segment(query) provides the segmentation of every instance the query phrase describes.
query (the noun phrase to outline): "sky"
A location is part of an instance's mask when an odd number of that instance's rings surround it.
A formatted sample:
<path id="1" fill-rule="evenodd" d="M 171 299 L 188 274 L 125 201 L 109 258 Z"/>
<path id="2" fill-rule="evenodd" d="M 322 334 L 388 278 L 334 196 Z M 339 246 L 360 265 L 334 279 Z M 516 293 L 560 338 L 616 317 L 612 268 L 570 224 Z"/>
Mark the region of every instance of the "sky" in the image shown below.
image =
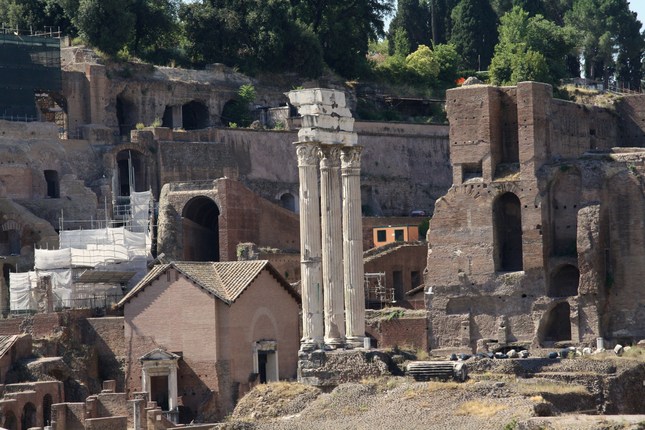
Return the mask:
<path id="1" fill-rule="evenodd" d="M 636 12 L 641 23 L 645 23 L 645 0 L 631 0 L 630 3 L 630 9 L 635 12 Z"/>

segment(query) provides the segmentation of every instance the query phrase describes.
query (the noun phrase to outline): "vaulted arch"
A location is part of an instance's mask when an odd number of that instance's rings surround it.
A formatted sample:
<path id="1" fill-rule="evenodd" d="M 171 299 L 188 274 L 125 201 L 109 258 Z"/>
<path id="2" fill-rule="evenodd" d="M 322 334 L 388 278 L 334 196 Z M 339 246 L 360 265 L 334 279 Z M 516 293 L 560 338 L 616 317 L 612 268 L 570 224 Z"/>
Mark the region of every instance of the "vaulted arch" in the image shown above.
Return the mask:
<path id="1" fill-rule="evenodd" d="M 198 196 L 188 201 L 184 207 L 182 214 L 183 219 L 182 223 L 183 231 L 183 258 L 187 261 L 219 261 L 219 220 L 220 210 L 213 200 L 204 196 Z"/>

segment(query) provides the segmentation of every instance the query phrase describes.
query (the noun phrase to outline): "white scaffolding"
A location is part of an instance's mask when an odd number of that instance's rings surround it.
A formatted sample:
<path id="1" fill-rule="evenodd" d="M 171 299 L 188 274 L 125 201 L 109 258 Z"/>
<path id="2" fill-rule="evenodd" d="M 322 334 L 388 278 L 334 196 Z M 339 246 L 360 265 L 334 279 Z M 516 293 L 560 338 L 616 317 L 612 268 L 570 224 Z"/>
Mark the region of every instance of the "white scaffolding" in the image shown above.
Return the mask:
<path id="1" fill-rule="evenodd" d="M 152 242 L 150 218 L 153 212 L 152 193 L 148 192 L 131 192 L 129 203 L 114 209 L 120 211 L 118 223 L 107 219 L 101 228 L 66 230 L 62 227 L 73 222 L 60 220 L 59 250 L 35 249 L 35 259 L 34 270 L 26 273 L 10 273 L 10 283 L 11 311 L 38 310 L 38 302 L 43 296 L 40 285 L 51 285 L 55 308 L 78 307 L 97 307 L 117 302 L 122 297 L 124 289 L 134 286 L 146 273 L 148 262 L 152 260 L 151 249 Z M 96 225 L 97 221 L 91 220 L 79 225 Z M 51 282 L 45 283 L 40 281 L 45 277 L 49 277 Z"/>

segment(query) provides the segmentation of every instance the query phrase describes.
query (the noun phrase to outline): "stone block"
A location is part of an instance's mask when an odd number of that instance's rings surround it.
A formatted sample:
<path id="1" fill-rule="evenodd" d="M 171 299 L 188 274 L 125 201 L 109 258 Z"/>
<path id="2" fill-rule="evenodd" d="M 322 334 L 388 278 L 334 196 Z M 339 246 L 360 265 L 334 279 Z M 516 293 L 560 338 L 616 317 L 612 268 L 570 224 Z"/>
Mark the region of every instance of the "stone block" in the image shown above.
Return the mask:
<path id="1" fill-rule="evenodd" d="M 302 128 L 298 133 L 299 142 L 318 142 L 326 144 L 340 144 L 349 146 L 356 145 L 358 140 L 358 137 L 356 133 L 340 131 L 336 132 L 319 129 L 306 128 Z"/>
<path id="2" fill-rule="evenodd" d="M 302 118 L 302 127 L 307 128 L 327 129 L 328 130 L 353 132 L 354 119 L 350 118 L 331 115 L 304 115 Z"/>
<path id="3" fill-rule="evenodd" d="M 330 115 L 334 115 L 342 117 L 351 117 L 351 111 L 347 108 L 334 107 L 329 105 L 317 104 L 312 104 L 308 105 L 304 105 L 297 108 L 300 115 L 318 115 L 323 114 Z"/>
<path id="4" fill-rule="evenodd" d="M 344 92 L 335 90 L 317 88 L 315 89 L 307 89 L 290 91 L 288 95 L 291 104 L 297 107 L 314 104 L 320 104 L 342 108 L 346 106 L 345 96 Z"/>

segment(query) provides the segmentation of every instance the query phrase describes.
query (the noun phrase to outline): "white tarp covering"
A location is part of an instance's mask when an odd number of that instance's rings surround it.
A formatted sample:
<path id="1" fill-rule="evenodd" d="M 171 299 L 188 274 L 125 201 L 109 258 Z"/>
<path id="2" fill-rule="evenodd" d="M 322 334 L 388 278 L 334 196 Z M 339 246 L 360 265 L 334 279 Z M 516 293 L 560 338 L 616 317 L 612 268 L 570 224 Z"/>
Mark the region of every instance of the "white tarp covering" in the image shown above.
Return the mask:
<path id="1" fill-rule="evenodd" d="M 37 310 L 38 297 L 45 294 L 45 290 L 39 287 L 39 280 L 45 277 L 50 277 L 55 307 L 59 307 L 63 306 L 63 301 L 69 301 L 73 289 L 71 269 L 62 269 L 45 271 L 41 270 L 22 273 L 10 273 L 10 306 L 11 310 Z"/>
<path id="2" fill-rule="evenodd" d="M 121 294 L 121 286 L 116 282 L 105 284 L 73 284 L 72 279 L 72 268 L 90 268 L 87 270 L 97 270 L 123 272 L 137 272 L 130 280 L 129 285 L 133 285 L 147 273 L 147 263 L 150 259 L 151 238 L 148 226 L 150 214 L 151 191 L 133 192 L 130 197 L 131 223 L 129 228 L 124 227 L 81 230 L 64 230 L 59 233 L 60 250 L 35 249 L 35 271 L 24 273 L 10 273 L 10 294 L 11 310 L 37 310 L 38 303 L 46 293 L 38 281 L 44 276 L 51 276 L 52 290 L 56 307 L 74 307 L 83 300 L 93 301 L 107 295 L 116 296 Z"/>
<path id="3" fill-rule="evenodd" d="M 34 269 L 50 269 L 69 268 L 72 264 L 72 256 L 70 247 L 65 249 L 52 250 L 35 249 L 35 260 Z"/>

